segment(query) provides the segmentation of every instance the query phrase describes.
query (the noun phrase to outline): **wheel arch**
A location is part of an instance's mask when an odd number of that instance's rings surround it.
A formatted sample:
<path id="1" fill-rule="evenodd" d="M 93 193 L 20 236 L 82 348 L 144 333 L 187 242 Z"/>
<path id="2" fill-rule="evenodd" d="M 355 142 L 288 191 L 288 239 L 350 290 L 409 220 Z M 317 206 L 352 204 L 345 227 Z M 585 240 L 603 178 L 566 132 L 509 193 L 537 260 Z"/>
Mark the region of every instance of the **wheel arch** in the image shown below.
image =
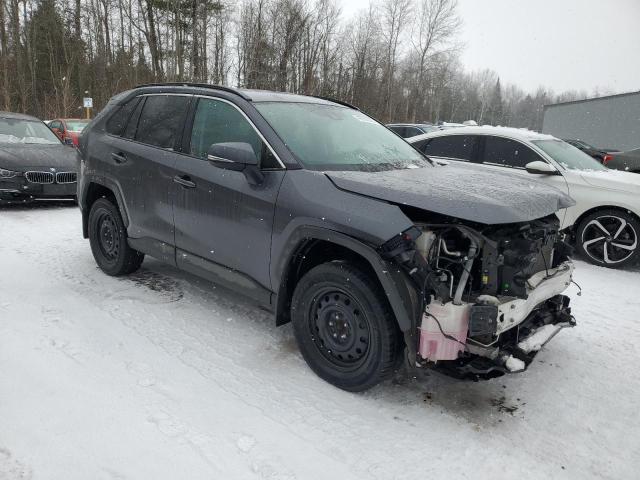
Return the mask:
<path id="1" fill-rule="evenodd" d="M 417 309 L 417 295 L 403 273 L 394 265 L 381 257 L 375 249 L 351 237 L 334 231 L 316 227 L 301 227 L 291 237 L 277 269 L 278 275 L 274 284 L 278 286 L 275 304 L 276 325 L 282 325 L 290 322 L 290 313 L 291 299 L 298 280 L 314 266 L 331 261 L 349 261 L 358 265 L 374 277 L 385 294 L 400 329 L 404 333 L 407 344 L 410 348 L 415 349 L 414 342 L 409 342 L 407 336 L 412 337 L 415 333 L 415 321 Z"/>
<path id="2" fill-rule="evenodd" d="M 577 232 L 580 225 L 585 218 L 590 215 L 601 211 L 612 210 L 618 211 L 625 212 L 632 216 L 640 223 L 640 216 L 636 213 L 629 209 L 618 205 L 600 205 L 584 211 L 577 217 L 575 221 L 571 227 L 571 232 L 574 237 L 577 235 Z"/>
<path id="3" fill-rule="evenodd" d="M 118 189 L 106 182 L 96 179 L 91 179 L 84 190 L 80 203 L 82 212 L 82 219 L 83 237 L 88 239 L 88 221 L 89 213 L 94 202 L 100 198 L 107 198 L 112 200 L 116 205 L 120 212 L 126 229 L 129 225 L 129 218 L 126 211 L 122 197 Z"/>

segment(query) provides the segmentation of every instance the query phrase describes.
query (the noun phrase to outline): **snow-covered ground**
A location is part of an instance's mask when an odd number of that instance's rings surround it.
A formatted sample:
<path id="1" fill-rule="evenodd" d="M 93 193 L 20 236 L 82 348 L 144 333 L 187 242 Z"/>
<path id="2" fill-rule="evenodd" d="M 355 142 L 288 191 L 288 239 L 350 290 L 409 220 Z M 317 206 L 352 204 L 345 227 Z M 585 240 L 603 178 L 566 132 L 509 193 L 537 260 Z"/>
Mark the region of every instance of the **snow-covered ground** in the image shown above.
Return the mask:
<path id="1" fill-rule="evenodd" d="M 638 479 L 640 468 L 640 271 L 612 271 L 577 262 L 576 280 L 583 288 L 582 298 L 571 290 L 578 327 L 561 332 L 540 354 L 527 372 L 482 383 L 461 382 L 431 373 L 412 380 L 403 374 L 365 394 L 348 394 L 314 377 L 297 352 L 290 326 L 275 328 L 270 315 L 237 295 L 150 259 L 145 261 L 141 271 L 128 278 L 109 278 L 97 270 L 87 242 L 81 238 L 80 214 L 76 207 L 1 208 L 0 213 L 0 479 L 293 479 L 564 478 Z"/>

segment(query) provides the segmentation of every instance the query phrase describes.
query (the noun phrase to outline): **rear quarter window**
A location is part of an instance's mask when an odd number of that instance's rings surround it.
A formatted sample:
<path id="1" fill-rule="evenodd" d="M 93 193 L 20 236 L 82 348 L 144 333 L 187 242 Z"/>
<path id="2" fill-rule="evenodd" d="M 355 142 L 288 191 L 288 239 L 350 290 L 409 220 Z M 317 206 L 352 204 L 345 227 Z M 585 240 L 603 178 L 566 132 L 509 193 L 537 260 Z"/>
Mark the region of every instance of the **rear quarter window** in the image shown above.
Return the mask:
<path id="1" fill-rule="evenodd" d="M 117 106 L 114 112 L 106 123 L 106 131 L 110 134 L 118 136 L 122 135 L 129 119 L 132 113 L 140 101 L 140 97 L 135 97 L 123 105 Z"/>

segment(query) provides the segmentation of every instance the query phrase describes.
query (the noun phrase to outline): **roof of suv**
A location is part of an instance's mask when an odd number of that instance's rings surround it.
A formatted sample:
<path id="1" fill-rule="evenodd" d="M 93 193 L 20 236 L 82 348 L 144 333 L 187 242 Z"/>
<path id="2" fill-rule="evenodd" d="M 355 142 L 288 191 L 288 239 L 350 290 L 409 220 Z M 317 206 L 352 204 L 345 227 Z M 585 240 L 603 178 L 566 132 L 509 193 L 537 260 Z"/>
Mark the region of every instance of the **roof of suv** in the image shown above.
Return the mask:
<path id="1" fill-rule="evenodd" d="M 210 84 L 190 83 L 158 83 L 154 84 L 146 84 L 135 87 L 135 89 L 144 88 L 154 88 L 170 90 L 174 88 L 208 90 L 217 90 L 238 95 L 244 99 L 255 103 L 264 102 L 278 102 L 301 103 L 307 103 L 327 105 L 340 105 L 355 109 L 358 109 L 354 106 L 336 99 L 317 96 L 311 96 L 257 89 L 245 89 L 222 86 Z"/>
<path id="2" fill-rule="evenodd" d="M 441 136 L 458 135 L 494 135 L 516 139 L 522 141 L 543 140 L 556 139 L 552 136 L 525 129 L 506 127 L 480 126 L 466 126 L 441 131 L 424 134 L 406 139 L 411 143 L 425 138 L 429 138 Z"/>

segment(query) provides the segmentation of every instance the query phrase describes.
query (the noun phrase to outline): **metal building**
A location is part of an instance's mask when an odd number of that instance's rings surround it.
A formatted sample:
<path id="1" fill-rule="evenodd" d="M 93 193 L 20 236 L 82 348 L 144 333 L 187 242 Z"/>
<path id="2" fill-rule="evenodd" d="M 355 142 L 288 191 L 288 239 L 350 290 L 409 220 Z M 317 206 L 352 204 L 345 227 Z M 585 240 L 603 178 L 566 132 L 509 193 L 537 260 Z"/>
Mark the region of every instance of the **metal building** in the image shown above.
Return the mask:
<path id="1" fill-rule="evenodd" d="M 548 105 L 544 106 L 543 133 L 548 133 L 562 139 L 579 139 L 596 147 L 604 149 L 615 149 L 626 151 L 640 147 L 640 92 L 634 92 L 591 99 Z"/>

